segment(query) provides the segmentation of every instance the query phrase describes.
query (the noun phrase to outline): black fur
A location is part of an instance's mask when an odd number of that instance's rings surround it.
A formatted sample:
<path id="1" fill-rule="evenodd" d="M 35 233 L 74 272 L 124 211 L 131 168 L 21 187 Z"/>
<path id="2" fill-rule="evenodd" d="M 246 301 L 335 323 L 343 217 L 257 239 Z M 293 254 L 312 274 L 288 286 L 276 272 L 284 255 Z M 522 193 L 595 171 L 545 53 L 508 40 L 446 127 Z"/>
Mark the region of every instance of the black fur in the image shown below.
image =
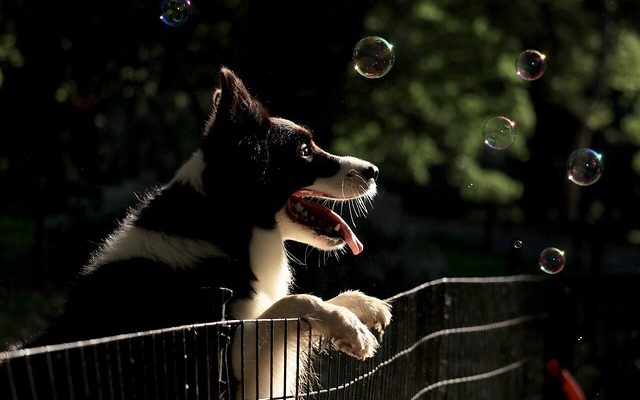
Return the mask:
<path id="1" fill-rule="evenodd" d="M 169 265 L 170 260 L 152 252 L 141 253 L 133 258 L 104 258 L 99 251 L 74 284 L 62 315 L 44 335 L 29 343 L 29 347 L 54 344 L 212 321 L 235 315 L 221 315 L 222 300 L 217 289 L 223 287 L 234 291 L 234 300 L 250 298 L 256 278 L 251 268 L 250 247 L 254 228 L 273 229 L 276 223 L 276 215 L 295 191 L 312 185 L 317 178 L 336 176 L 341 167 L 337 158 L 317 148 L 308 130 L 285 120 L 271 118 L 265 107 L 252 97 L 238 77 L 228 69 L 222 67 L 220 87 L 213 93 L 213 111 L 204 129 L 201 150 L 205 166 L 199 179 L 180 177 L 168 185 L 149 192 L 130 213 L 123 223 L 123 232 L 132 229 L 164 237 L 190 239 L 208 243 L 220 250 L 220 254 L 190 260 L 190 265 Z M 148 347 L 154 336 L 136 342 L 139 349 L 122 345 L 115 354 L 118 363 L 124 360 L 124 370 L 116 369 L 119 374 L 129 374 L 119 389 L 138 398 L 156 397 L 169 398 L 192 398 L 193 391 L 213 389 L 205 384 L 208 380 L 222 375 L 220 353 L 216 350 L 212 357 L 214 369 L 210 369 L 209 356 L 195 360 L 189 373 L 187 354 L 197 355 L 212 339 L 220 349 L 220 338 L 229 338 L 229 332 L 217 332 L 215 338 L 195 337 L 188 345 L 186 330 L 183 334 L 183 354 L 175 346 L 167 353 Z M 88 399 L 114 397 L 112 370 L 103 368 L 110 365 L 110 353 L 105 343 L 100 356 L 95 345 L 86 355 L 82 347 L 65 353 L 68 358 L 61 361 L 60 352 L 52 362 L 47 351 L 34 358 L 19 358 L 12 361 L 12 371 L 0 376 L 0 398 L 7 397 L 15 391 L 21 395 L 29 390 L 35 399 L 66 398 Z M 164 363 L 166 378 L 161 380 L 164 388 L 168 379 L 174 383 L 164 389 L 147 386 L 149 365 L 138 360 L 157 360 Z M 369 164 L 359 173 L 366 179 L 377 178 L 377 168 Z M 223 398 L 230 393 L 213 391 L 215 398 Z M 51 364 L 64 362 L 64 368 L 58 370 Z M 224 382 L 233 385 L 233 377 Z M 94 369 L 87 375 L 86 366 Z M 105 249 L 113 244 L 107 240 Z"/>
<path id="2" fill-rule="evenodd" d="M 227 68 L 221 68 L 221 88 L 214 91 L 212 114 L 205 127 L 201 148 L 207 166 L 202 174 L 203 194 L 188 184 L 178 182 L 150 193 L 128 218 L 128 223 L 147 230 L 187 238 L 205 240 L 220 248 L 228 257 L 208 258 L 186 268 L 178 268 L 149 259 L 138 258 L 98 265 L 89 269 L 77 279 L 62 316 L 46 334 L 33 341 L 30 345 L 42 345 L 214 320 L 219 318 L 204 288 L 228 287 L 234 291 L 234 300 L 245 298 L 251 294 L 251 283 L 255 278 L 251 270 L 248 250 L 253 227 L 272 229 L 275 224 L 275 215 L 294 191 L 313 183 L 316 178 L 335 175 L 340 166 L 334 157 L 314 147 L 309 130 L 271 118 L 265 108 L 250 94 L 237 76 Z M 313 157 L 299 157 L 298 150 L 303 143 L 313 148 Z"/>

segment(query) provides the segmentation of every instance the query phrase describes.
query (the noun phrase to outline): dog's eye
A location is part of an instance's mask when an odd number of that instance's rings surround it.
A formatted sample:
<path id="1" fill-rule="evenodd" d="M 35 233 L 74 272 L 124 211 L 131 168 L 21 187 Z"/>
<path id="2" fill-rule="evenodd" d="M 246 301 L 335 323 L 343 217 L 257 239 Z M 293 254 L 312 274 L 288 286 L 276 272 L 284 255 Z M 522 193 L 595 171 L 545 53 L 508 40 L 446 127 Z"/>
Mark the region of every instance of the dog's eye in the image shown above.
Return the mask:
<path id="1" fill-rule="evenodd" d="M 298 146 L 298 156 L 299 156 L 307 160 L 312 158 L 313 154 L 311 147 L 305 143 L 302 144 Z"/>

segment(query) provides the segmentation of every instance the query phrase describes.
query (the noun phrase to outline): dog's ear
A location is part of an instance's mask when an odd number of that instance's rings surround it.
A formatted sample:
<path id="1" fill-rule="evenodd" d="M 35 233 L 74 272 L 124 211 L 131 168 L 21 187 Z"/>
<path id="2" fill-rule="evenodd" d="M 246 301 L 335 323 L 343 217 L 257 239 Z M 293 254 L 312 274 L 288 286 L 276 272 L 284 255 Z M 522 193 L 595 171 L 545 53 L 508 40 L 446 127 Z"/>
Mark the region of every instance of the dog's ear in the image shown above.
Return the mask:
<path id="1" fill-rule="evenodd" d="M 217 135 L 225 135 L 238 133 L 243 135 L 252 134 L 258 134 L 266 131 L 269 115 L 265 107 L 249 93 L 246 87 L 237 75 L 225 66 L 220 69 L 220 88 L 214 89 L 212 111 L 204 130 L 204 138 Z"/>

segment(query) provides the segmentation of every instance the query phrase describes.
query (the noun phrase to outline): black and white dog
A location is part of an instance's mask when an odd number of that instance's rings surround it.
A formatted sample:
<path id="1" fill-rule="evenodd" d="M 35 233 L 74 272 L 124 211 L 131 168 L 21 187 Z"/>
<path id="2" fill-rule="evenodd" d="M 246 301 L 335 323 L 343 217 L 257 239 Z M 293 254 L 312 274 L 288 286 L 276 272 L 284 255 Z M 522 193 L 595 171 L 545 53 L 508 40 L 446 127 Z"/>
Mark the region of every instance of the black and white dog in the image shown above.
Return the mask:
<path id="1" fill-rule="evenodd" d="M 337 203 L 372 197 L 376 191 L 377 166 L 357 158 L 332 155 L 315 145 L 309 130 L 285 119 L 273 117 L 247 90 L 239 78 L 229 69 L 221 68 L 221 86 L 213 92 L 213 111 L 206 125 L 200 149 L 180 168 L 171 182 L 147 195 L 97 251 L 79 278 L 58 323 L 33 344 L 50 344 L 215 320 L 209 299 L 205 298 L 203 287 L 228 287 L 235 294 L 229 306 L 230 317 L 237 319 L 272 318 L 301 318 L 314 332 L 330 339 L 338 349 L 360 359 L 371 357 L 379 345 L 373 332 L 380 335 L 391 319 L 390 304 L 357 291 L 347 291 L 328 301 L 309 295 L 289 295 L 292 278 L 284 243 L 288 240 L 298 241 L 328 252 L 348 247 L 355 255 L 363 250 L 361 242 L 338 214 L 321 204 L 324 199 Z M 275 352 L 273 370 L 268 356 L 245 355 L 244 369 L 248 375 L 273 376 L 274 383 L 287 379 L 288 388 L 263 380 L 258 389 L 252 381 L 243 382 L 246 397 L 267 397 L 270 391 L 279 396 L 294 389 L 293 363 L 284 371 L 281 353 L 286 345 L 261 346 L 260 352 Z M 235 376 L 241 378 L 237 339 L 233 351 Z"/>

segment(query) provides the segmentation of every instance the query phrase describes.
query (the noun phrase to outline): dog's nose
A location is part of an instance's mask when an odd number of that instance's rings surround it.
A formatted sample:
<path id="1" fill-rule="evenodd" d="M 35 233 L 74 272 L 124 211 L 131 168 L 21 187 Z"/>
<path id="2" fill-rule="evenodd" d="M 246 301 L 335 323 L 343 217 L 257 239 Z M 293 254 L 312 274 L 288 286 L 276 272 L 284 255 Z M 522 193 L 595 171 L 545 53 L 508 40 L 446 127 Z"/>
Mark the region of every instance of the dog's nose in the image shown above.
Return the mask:
<path id="1" fill-rule="evenodd" d="M 369 180 L 370 179 L 377 180 L 379 173 L 379 169 L 374 165 L 370 165 L 362 171 L 362 175 L 365 179 Z"/>

